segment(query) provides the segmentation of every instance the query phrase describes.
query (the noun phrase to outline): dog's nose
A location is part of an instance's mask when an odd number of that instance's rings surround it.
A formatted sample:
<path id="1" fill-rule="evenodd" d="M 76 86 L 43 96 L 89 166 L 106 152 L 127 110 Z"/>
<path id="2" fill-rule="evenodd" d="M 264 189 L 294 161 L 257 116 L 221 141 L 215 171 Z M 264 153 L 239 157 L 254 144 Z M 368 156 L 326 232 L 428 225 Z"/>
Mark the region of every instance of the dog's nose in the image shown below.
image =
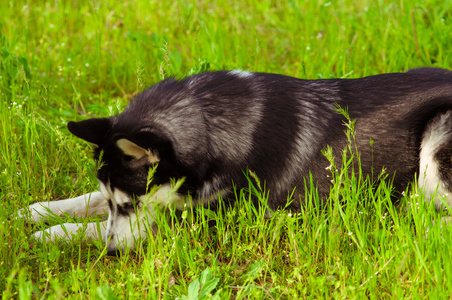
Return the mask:
<path id="1" fill-rule="evenodd" d="M 121 256 L 122 252 L 121 254 L 121 250 L 117 249 L 113 249 L 111 250 L 107 250 L 107 255 L 110 256 L 117 256 L 117 257 Z"/>

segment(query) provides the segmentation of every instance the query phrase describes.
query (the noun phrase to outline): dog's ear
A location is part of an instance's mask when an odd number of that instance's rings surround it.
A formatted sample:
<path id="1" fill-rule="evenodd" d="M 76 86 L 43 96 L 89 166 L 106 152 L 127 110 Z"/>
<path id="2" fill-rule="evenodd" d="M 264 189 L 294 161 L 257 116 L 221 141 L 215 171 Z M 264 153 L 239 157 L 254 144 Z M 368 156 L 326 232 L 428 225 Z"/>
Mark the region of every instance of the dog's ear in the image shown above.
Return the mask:
<path id="1" fill-rule="evenodd" d="M 144 157 L 146 157 L 148 162 L 151 164 L 154 164 L 160 161 L 159 155 L 155 151 L 148 149 L 146 149 L 125 138 L 121 138 L 116 141 L 116 143 L 117 147 L 126 155 L 132 157 L 136 159 L 140 159 Z"/>
<path id="2" fill-rule="evenodd" d="M 154 164 L 158 162 L 163 158 L 171 156 L 173 152 L 172 148 L 172 144 L 166 136 L 155 128 L 150 129 L 148 128 L 132 134 L 116 134 L 113 138 L 117 147 L 126 155 L 138 159 L 145 157 L 150 164 Z"/>
<path id="3" fill-rule="evenodd" d="M 67 126 L 70 132 L 76 136 L 90 143 L 94 144 L 99 147 L 102 147 L 105 141 L 105 138 L 108 132 L 111 128 L 111 122 L 109 118 L 93 118 L 91 119 L 85 120 L 77 122 L 69 122 Z"/>

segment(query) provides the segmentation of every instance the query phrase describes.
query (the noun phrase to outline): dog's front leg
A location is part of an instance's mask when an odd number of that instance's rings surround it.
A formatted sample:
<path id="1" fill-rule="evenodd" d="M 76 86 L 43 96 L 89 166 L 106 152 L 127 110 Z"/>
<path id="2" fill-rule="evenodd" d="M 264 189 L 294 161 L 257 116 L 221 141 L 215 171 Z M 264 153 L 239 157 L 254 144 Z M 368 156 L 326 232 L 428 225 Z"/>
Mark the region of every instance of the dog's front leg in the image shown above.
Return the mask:
<path id="1" fill-rule="evenodd" d="M 67 214 L 74 217 L 88 217 L 107 213 L 109 210 L 108 203 L 99 191 L 90 193 L 74 198 L 55 201 L 46 201 L 33 204 L 27 208 L 19 210 L 18 217 L 22 218 L 30 222 L 47 222 L 52 215 L 63 216 Z"/>
<path id="2" fill-rule="evenodd" d="M 109 255 L 120 255 L 127 248 L 133 249 L 138 238 L 146 239 L 149 231 L 154 225 L 155 221 L 155 211 L 141 208 L 134 211 L 130 211 L 129 214 L 125 215 L 116 214 L 114 210 L 113 211 L 106 222 L 107 224 L 106 234 L 104 240 L 107 244 L 107 250 Z"/>
<path id="3" fill-rule="evenodd" d="M 67 240 L 71 240 L 73 236 L 81 233 L 84 238 L 91 239 L 97 239 L 101 237 L 104 241 L 106 235 L 107 221 L 102 222 L 96 222 L 84 224 L 82 223 L 66 223 L 59 225 L 53 226 L 49 228 L 42 231 L 38 231 L 33 234 L 33 237 L 40 241 L 54 241 L 58 239 Z"/>

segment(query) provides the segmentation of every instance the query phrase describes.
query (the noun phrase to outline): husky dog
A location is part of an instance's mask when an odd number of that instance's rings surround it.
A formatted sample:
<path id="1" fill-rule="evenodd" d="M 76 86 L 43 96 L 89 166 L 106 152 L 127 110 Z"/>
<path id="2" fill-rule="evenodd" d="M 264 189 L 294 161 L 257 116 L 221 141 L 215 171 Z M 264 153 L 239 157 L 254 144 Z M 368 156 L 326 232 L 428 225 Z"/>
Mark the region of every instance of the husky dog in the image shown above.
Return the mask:
<path id="1" fill-rule="evenodd" d="M 372 171 L 385 169 L 392 176 L 395 189 L 401 191 L 416 177 L 428 200 L 437 195 L 433 200 L 439 208 L 444 200 L 452 206 L 452 198 L 446 198 L 452 190 L 452 71 L 432 68 L 421 68 L 402 73 L 383 74 L 357 79 L 304 80 L 280 75 L 239 71 L 206 72 L 180 80 L 168 79 L 156 84 L 133 99 L 123 113 L 109 118 L 97 118 L 68 123 L 69 132 L 94 145 L 94 158 L 98 164 L 99 191 L 71 199 L 33 204 L 18 214 L 34 222 L 46 221 L 50 215 L 67 213 L 81 218 L 108 211 L 108 219 L 104 222 L 85 225 L 68 223 L 37 232 L 33 236 L 47 240 L 66 238 L 82 229 L 87 237 L 102 238 L 107 244 L 108 254 L 115 254 L 127 247 L 133 247 L 136 238 L 145 238 L 154 217 L 156 208 L 170 206 L 181 209 L 186 205 L 215 205 L 220 197 L 226 201 L 234 202 L 234 189 L 249 186 L 244 172 L 251 169 L 265 185 L 269 196 L 268 206 L 270 210 L 286 207 L 297 211 L 305 202 L 306 179 L 311 175 L 321 196 L 327 198 L 330 188 L 329 163 L 321 151 L 328 146 L 341 151 L 346 145 L 347 139 L 344 130 L 345 117 L 337 112 L 337 105 L 347 110 L 350 118 L 355 120 L 356 143 L 360 153 L 363 172 L 370 175 Z M 149 194 L 148 177 L 150 170 L 154 171 L 152 185 L 159 186 L 155 193 Z M 183 182 L 177 189 L 170 183 L 182 178 Z"/>

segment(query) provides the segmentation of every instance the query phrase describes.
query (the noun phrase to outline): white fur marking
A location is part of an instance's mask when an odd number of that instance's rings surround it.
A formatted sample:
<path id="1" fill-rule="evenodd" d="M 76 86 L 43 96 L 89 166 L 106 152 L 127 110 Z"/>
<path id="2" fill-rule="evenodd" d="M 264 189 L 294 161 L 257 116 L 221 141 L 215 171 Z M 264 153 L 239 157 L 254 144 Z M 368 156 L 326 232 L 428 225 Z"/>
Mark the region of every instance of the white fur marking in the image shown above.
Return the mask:
<path id="1" fill-rule="evenodd" d="M 179 210 L 181 203 L 183 208 L 184 197 L 180 195 L 172 188 L 170 184 L 164 184 L 154 193 L 151 195 L 143 195 L 139 197 L 139 198 L 143 205 L 149 208 L 157 204 L 161 206 L 166 206 L 176 204 L 176 206 Z"/>
<path id="2" fill-rule="evenodd" d="M 420 167 L 418 183 L 419 189 L 423 189 L 426 199 L 431 199 L 435 195 L 435 206 L 439 208 L 442 206 L 442 202 L 440 198 L 441 196 L 450 206 L 452 203 L 452 199 L 447 196 L 450 193 L 442 182 L 439 176 L 438 164 L 434 158 L 436 153 L 441 146 L 450 139 L 451 133 L 449 128 L 447 128 L 446 123 L 447 119 L 451 117 L 451 113 L 450 111 L 437 117 L 429 123 L 424 133 L 421 144 L 420 159 Z"/>
<path id="3" fill-rule="evenodd" d="M 111 194 L 110 190 L 104 183 L 99 181 L 99 185 L 100 193 L 102 194 L 105 199 L 109 199 L 111 198 Z"/>
<path id="4" fill-rule="evenodd" d="M 131 202 L 131 199 L 129 195 L 122 191 L 117 188 L 115 188 L 112 195 L 112 199 L 114 199 L 115 203 L 120 205 Z"/>
<path id="5" fill-rule="evenodd" d="M 33 222 L 44 222 L 49 220 L 52 215 L 63 216 L 65 212 L 71 216 L 85 218 L 83 217 L 94 216 L 97 214 L 104 214 L 108 212 L 108 204 L 103 195 L 99 192 L 93 192 L 74 198 L 56 201 L 48 201 L 36 203 L 29 206 L 28 208 L 22 209 L 18 212 L 18 217 L 26 219 Z"/>
<path id="6" fill-rule="evenodd" d="M 139 214 L 133 213 L 126 217 L 114 217 L 114 222 L 110 222 L 110 217 L 107 221 L 108 224 L 106 234 L 104 238 L 104 242 L 108 242 L 107 247 L 107 251 L 113 251 L 117 249 L 123 249 L 127 247 L 134 248 L 136 239 L 141 238 L 145 239 L 147 236 L 147 229 L 151 227 L 154 222 L 154 218 L 153 211 L 150 215 L 146 210 L 142 210 L 137 213 Z"/>
<path id="7" fill-rule="evenodd" d="M 136 212 L 132 212 L 126 217 L 111 213 L 107 222 L 107 227 L 106 234 L 104 238 L 105 243 L 109 239 L 107 246 L 107 251 L 113 251 L 117 249 L 123 249 L 126 247 L 133 248 L 137 238 L 146 238 L 148 230 L 153 226 L 155 218 L 156 206 L 162 207 L 166 207 L 170 205 L 174 205 L 178 208 L 183 207 L 184 202 L 184 198 L 173 189 L 170 184 L 164 184 L 156 192 L 151 195 L 146 194 L 139 197 L 141 204 L 141 208 L 138 208 Z M 116 189 L 112 198 L 115 204 L 123 204 L 132 200 L 123 192 Z"/>
<path id="8" fill-rule="evenodd" d="M 88 238 L 97 239 L 100 237 L 104 238 L 107 226 L 106 222 L 92 223 L 85 224 L 81 223 L 66 223 L 59 225 L 53 226 L 45 230 L 36 232 L 33 234 L 34 238 L 44 241 L 54 241 L 59 239 L 68 241 L 72 240 L 73 236 L 78 234 L 83 233 L 83 238 Z"/>
<path id="9" fill-rule="evenodd" d="M 254 74 L 252 73 L 251 72 L 238 69 L 236 70 L 232 70 L 228 72 L 229 74 L 234 75 L 240 78 L 247 78 L 252 76 Z"/>

